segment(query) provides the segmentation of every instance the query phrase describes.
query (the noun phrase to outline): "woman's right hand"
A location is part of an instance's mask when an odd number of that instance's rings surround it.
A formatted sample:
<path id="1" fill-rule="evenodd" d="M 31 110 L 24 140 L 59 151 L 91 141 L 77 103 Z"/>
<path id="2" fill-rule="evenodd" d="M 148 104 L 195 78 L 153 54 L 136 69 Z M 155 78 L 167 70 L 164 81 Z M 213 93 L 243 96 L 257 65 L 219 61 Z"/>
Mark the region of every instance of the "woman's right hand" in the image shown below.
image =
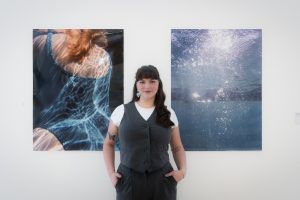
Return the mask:
<path id="1" fill-rule="evenodd" d="M 118 173 L 118 172 L 114 172 L 110 174 L 110 178 L 113 185 L 115 187 L 119 179 L 122 178 L 121 174 Z"/>

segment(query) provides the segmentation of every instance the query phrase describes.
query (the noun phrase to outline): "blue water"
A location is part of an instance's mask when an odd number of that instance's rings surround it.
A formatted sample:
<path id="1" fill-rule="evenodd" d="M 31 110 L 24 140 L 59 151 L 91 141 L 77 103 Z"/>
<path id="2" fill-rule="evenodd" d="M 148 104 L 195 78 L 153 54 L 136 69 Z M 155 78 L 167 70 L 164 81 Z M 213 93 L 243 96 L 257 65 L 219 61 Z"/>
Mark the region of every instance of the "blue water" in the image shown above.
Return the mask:
<path id="1" fill-rule="evenodd" d="M 261 137 L 261 126 L 262 58 L 262 37 L 261 30 L 253 29 L 173 29 L 171 38 L 172 66 L 172 107 L 178 116 L 180 125 L 182 139 L 186 150 L 262 150 Z"/>
<path id="2" fill-rule="evenodd" d="M 261 150 L 262 146 L 261 141 L 261 102 L 253 101 L 248 102 L 244 101 L 236 102 L 232 101 L 228 102 L 212 102 L 208 103 L 194 102 L 172 101 L 172 107 L 175 111 L 179 120 L 180 126 L 179 124 L 183 144 L 186 150 L 205 150 L 209 151 L 224 150 Z"/>

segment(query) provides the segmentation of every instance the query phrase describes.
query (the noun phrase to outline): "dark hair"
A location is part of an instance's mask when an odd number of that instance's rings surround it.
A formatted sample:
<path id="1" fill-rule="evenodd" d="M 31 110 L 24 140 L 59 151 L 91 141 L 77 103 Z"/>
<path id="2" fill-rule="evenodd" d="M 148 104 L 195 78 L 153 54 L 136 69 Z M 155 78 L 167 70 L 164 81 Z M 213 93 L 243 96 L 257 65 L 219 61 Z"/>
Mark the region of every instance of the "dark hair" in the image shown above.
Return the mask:
<path id="1" fill-rule="evenodd" d="M 131 103 L 139 100 L 139 97 L 136 96 L 137 90 L 136 83 L 140 80 L 144 79 L 145 78 L 154 79 L 159 81 L 159 86 L 156 95 L 154 103 L 157 114 L 156 118 L 156 122 L 160 125 L 166 128 L 169 128 L 175 124 L 170 120 L 171 113 L 170 112 L 164 104 L 166 96 L 163 90 L 163 85 L 158 72 L 157 68 L 151 65 L 147 65 L 139 68 L 136 73 L 135 79 L 135 83 L 133 89 L 133 94 Z"/>

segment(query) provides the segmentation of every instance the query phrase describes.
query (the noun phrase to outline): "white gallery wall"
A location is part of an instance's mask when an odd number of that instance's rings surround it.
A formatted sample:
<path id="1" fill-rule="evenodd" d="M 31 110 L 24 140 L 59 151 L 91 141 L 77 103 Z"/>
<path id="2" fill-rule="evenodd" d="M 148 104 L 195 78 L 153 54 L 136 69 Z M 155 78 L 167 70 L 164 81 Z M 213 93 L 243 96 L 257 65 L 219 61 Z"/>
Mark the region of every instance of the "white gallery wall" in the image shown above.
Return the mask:
<path id="1" fill-rule="evenodd" d="M 300 5 L 297 0 L 269 1 L 208 0 L 204 1 L 154 0 L 150 1 L 132 0 L 123 1 L 111 0 L 74 0 L 29 1 L 0 0 L 0 53 L 1 57 L 0 78 L 1 97 L 0 102 L 1 109 L 0 154 L 0 200 L 111 200 L 115 199 L 115 192 L 106 173 L 102 152 L 32 152 L 32 28 L 113 28 L 124 29 L 124 98 L 126 103 L 130 100 L 135 70 L 141 65 L 150 64 L 157 66 L 161 74 L 167 96 L 167 105 L 171 100 L 171 28 L 224 29 L 258 28 L 262 30 L 263 51 L 262 56 L 262 85 L 263 89 L 262 102 L 262 135 L 263 151 L 257 151 L 187 152 L 188 173 L 185 179 L 178 184 L 178 200 L 300 200 L 300 119 L 296 120 L 296 113 L 300 113 Z"/>

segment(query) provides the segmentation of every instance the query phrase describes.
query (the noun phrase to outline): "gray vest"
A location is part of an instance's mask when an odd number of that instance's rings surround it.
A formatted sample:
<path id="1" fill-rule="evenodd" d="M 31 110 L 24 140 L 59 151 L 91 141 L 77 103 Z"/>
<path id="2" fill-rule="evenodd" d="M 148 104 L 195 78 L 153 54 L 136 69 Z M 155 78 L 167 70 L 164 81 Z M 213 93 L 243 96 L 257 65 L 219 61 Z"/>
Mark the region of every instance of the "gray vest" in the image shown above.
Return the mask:
<path id="1" fill-rule="evenodd" d="M 136 171 L 141 172 L 149 171 L 150 172 L 160 168 L 169 161 L 168 148 L 171 136 L 171 128 L 165 128 L 161 126 L 156 123 L 156 110 L 154 110 L 150 117 L 146 120 L 142 117 L 136 108 L 134 103 L 124 104 L 124 114 L 119 127 L 120 154 L 121 162 L 124 165 Z"/>

